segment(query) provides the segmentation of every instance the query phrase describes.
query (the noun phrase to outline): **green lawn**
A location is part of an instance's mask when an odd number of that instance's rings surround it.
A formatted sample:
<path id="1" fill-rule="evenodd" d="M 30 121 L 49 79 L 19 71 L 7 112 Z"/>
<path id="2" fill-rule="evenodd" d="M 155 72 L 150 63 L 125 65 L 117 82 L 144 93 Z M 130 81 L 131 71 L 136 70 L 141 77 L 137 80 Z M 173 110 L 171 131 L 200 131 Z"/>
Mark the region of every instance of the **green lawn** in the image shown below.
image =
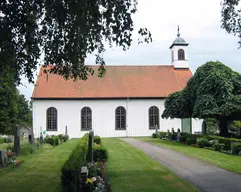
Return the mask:
<path id="1" fill-rule="evenodd" d="M 110 180 L 112 191 L 117 192 L 181 192 L 197 192 L 198 190 L 188 183 L 171 173 L 168 169 L 164 167 L 159 163 L 148 156 L 141 151 L 133 147 L 127 143 L 118 139 L 104 139 L 104 145 L 107 146 L 109 157 L 107 165 L 108 172 L 108 176 Z"/>
<path id="2" fill-rule="evenodd" d="M 22 156 L 18 159 L 24 160 L 24 164 L 23 164 L 18 168 L 13 169 L 9 168 L 0 169 L 0 191 L 3 192 L 57 192 L 61 190 L 60 180 L 61 168 L 64 163 L 67 159 L 72 151 L 75 147 L 79 141 L 77 140 L 71 140 L 63 144 L 52 149 L 48 150 L 39 151 L 31 155 L 27 156 Z"/>
<path id="3" fill-rule="evenodd" d="M 191 147 L 193 146 L 189 146 L 175 142 L 164 140 L 159 139 L 155 139 L 148 137 L 145 138 L 137 138 L 144 141 L 153 143 L 153 144 L 168 148 L 182 153 L 188 156 L 193 157 L 220 167 L 237 173 L 241 173 L 241 157 L 239 156 L 235 156 L 229 155 L 215 151 L 206 149 Z"/>

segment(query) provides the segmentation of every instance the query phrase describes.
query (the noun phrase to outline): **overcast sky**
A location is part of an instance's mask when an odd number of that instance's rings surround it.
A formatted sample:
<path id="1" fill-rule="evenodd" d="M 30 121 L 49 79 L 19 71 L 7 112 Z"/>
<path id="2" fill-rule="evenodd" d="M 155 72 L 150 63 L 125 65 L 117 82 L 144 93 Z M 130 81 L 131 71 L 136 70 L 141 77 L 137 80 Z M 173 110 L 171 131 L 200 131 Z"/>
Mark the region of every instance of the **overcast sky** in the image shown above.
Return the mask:
<path id="1" fill-rule="evenodd" d="M 228 34 L 220 27 L 221 12 L 220 0 L 169 0 L 138 0 L 138 13 L 133 16 L 135 28 L 146 27 L 151 31 L 153 39 L 153 43 L 149 44 L 141 44 L 133 43 L 132 47 L 125 52 L 118 48 L 107 49 L 103 56 L 104 56 L 107 65 L 165 65 L 171 63 L 171 53 L 169 47 L 177 36 L 177 25 L 180 25 L 180 31 L 181 37 L 185 39 L 189 46 L 188 52 L 189 56 L 189 63 L 190 67 L 193 72 L 200 66 L 208 61 L 212 60 L 214 61 L 218 60 L 229 66 L 233 69 L 241 73 L 241 49 L 238 49 L 238 38 Z M 27 99 L 30 99 L 33 89 L 33 85 L 28 84 L 24 78 L 23 81 L 24 86 L 19 87 L 20 92 L 25 95 Z M 94 58 L 90 55 L 87 60 L 87 64 L 94 64 Z"/>

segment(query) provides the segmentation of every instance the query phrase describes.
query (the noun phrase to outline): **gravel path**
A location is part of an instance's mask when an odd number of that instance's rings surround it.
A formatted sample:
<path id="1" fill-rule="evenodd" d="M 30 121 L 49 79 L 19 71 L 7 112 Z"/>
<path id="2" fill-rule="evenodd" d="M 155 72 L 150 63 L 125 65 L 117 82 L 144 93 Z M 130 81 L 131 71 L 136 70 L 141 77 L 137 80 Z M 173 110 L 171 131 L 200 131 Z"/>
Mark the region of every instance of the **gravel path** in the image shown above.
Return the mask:
<path id="1" fill-rule="evenodd" d="M 191 183 L 196 187 L 202 192 L 241 192 L 241 175 L 236 174 L 201 161 L 193 158 L 188 157 L 181 153 L 154 145 L 143 141 L 131 138 L 124 138 L 123 140 L 143 151 L 162 164 L 168 168 L 174 173 L 187 181 Z"/>

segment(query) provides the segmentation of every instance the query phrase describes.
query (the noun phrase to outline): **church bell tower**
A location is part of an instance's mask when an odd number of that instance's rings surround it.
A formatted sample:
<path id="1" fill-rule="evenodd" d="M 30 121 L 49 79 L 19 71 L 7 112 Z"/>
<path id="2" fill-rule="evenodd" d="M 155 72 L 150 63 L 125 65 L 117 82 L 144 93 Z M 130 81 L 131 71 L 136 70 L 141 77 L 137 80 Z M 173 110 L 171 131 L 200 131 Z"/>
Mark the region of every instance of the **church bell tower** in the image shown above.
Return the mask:
<path id="1" fill-rule="evenodd" d="M 185 42 L 185 40 L 184 39 L 180 37 L 180 29 L 178 25 L 178 30 L 177 37 L 174 41 L 172 45 L 170 46 L 172 57 L 172 65 L 173 65 L 175 69 L 185 69 L 189 68 L 188 57 L 187 49 L 189 44 Z"/>

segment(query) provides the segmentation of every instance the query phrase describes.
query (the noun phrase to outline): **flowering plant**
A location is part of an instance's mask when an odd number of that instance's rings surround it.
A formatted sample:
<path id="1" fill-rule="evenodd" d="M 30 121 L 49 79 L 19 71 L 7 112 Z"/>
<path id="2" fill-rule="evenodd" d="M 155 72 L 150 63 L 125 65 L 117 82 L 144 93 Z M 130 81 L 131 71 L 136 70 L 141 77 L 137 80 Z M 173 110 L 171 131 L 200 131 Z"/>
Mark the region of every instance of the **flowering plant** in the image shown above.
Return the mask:
<path id="1" fill-rule="evenodd" d="M 18 160 L 11 160 L 8 162 L 10 167 L 14 168 L 20 166 L 22 163 L 22 161 Z"/>
<path id="2" fill-rule="evenodd" d="M 11 151 L 7 151 L 6 153 L 5 151 L 5 155 L 9 158 L 12 158 L 16 156 L 16 153 Z"/>

